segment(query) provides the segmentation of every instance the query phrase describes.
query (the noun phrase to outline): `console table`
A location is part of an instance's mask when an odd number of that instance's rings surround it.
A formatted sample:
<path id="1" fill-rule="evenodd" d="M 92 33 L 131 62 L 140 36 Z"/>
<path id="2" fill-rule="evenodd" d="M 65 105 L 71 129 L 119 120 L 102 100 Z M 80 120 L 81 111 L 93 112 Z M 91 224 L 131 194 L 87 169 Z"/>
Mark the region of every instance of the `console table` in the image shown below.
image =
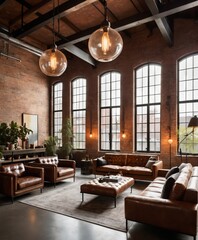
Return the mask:
<path id="1" fill-rule="evenodd" d="M 0 160 L 0 165 L 5 164 L 19 162 L 28 162 L 33 161 L 39 157 L 45 155 L 45 148 L 34 148 L 36 149 L 31 149 L 9 150 L 5 150 L 2 152 L 5 160 Z"/>

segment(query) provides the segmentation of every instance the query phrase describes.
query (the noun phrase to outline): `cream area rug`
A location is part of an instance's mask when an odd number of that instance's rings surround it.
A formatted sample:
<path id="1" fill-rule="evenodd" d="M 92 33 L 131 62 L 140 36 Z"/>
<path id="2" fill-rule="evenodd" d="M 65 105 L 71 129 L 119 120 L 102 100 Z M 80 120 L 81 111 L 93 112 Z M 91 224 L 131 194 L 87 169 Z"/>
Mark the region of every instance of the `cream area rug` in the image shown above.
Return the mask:
<path id="1" fill-rule="evenodd" d="M 80 185 L 94 178 L 92 174 L 90 177 L 83 177 L 83 175 L 78 174 L 74 183 L 72 179 L 68 179 L 62 182 L 57 184 L 55 188 L 51 185 L 46 186 L 42 194 L 38 194 L 38 192 L 22 197 L 19 201 L 23 203 L 46 210 L 85 221 L 103 226 L 125 232 L 124 200 L 124 198 L 130 194 L 130 188 L 121 194 L 117 199 L 117 205 L 115 209 L 114 204 L 114 199 L 95 195 L 84 194 L 84 201 L 82 204 L 82 197 L 80 191 Z M 133 187 L 132 194 L 138 194 L 149 184 L 145 182 L 136 182 Z"/>

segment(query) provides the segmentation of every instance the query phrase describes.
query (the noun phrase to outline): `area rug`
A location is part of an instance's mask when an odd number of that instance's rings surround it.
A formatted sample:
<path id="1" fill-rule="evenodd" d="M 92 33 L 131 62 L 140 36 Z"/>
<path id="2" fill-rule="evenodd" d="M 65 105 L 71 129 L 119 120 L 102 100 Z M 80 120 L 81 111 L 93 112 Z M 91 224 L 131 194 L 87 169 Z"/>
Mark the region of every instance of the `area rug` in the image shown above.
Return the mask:
<path id="1" fill-rule="evenodd" d="M 76 181 L 74 182 L 70 179 L 65 180 L 65 181 L 60 183 L 54 188 L 53 186 L 44 188 L 44 192 L 33 196 L 29 195 L 19 200 L 22 203 L 60 214 L 99 225 L 114 229 L 125 232 L 125 228 L 124 203 L 124 198 L 130 194 L 130 188 L 121 194 L 117 199 L 117 205 L 115 209 L 114 204 L 114 200 L 111 198 L 93 195 L 88 194 L 84 194 L 84 201 L 82 204 L 82 197 L 80 191 L 80 185 L 90 180 L 82 177 L 76 177 Z M 132 190 L 132 194 L 138 194 L 149 184 L 142 182 L 136 182 Z"/>

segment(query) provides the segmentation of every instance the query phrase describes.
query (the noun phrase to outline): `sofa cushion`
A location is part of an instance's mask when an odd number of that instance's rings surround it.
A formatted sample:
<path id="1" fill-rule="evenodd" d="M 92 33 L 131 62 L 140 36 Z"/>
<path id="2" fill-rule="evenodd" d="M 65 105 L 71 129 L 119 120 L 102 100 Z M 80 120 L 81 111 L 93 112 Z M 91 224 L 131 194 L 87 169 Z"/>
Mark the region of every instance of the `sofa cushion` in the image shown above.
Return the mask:
<path id="1" fill-rule="evenodd" d="M 97 158 L 97 166 L 102 166 L 107 164 L 107 163 L 106 159 L 105 159 L 101 157 L 99 158 Z"/>
<path id="2" fill-rule="evenodd" d="M 127 154 L 126 166 L 132 166 L 132 167 L 136 166 L 145 167 L 145 166 L 147 162 L 150 157 L 151 156 L 145 155 L 140 155 L 142 154 L 138 155 L 132 154 Z"/>
<path id="3" fill-rule="evenodd" d="M 188 173 L 184 172 L 181 172 L 179 175 L 179 176 L 175 182 L 172 189 L 170 194 L 169 199 L 174 200 L 182 200 L 183 197 L 185 193 L 185 191 L 187 187 L 189 179 Z"/>
<path id="4" fill-rule="evenodd" d="M 53 164 L 58 165 L 58 163 L 59 161 L 57 156 L 49 156 L 45 157 L 39 157 L 36 161 L 37 163 L 48 164 Z"/>
<path id="5" fill-rule="evenodd" d="M 122 166 L 126 165 L 126 159 L 127 155 L 125 154 L 107 154 L 109 153 L 105 154 L 105 158 L 108 164 L 113 165 L 117 165 Z"/>
<path id="6" fill-rule="evenodd" d="M 187 202 L 198 203 L 198 177 L 191 177 L 188 183 L 187 189 L 186 189 L 183 200 Z"/>
<path id="7" fill-rule="evenodd" d="M 57 167 L 58 178 L 59 177 L 66 176 L 74 173 L 74 169 L 72 168 L 61 167 Z"/>
<path id="8" fill-rule="evenodd" d="M 116 173 L 116 174 L 121 172 L 121 167 L 118 165 L 114 165 L 108 164 L 106 165 L 105 165 L 97 167 L 97 171 L 100 172 L 104 172 L 105 174 Z"/>
<path id="9" fill-rule="evenodd" d="M 163 187 L 161 197 L 165 199 L 168 199 L 171 191 L 175 182 L 179 175 L 179 172 L 175 173 L 168 177 L 165 182 Z"/>
<path id="10" fill-rule="evenodd" d="M 28 176 L 24 177 L 19 177 L 17 180 L 17 189 L 19 190 L 29 187 L 34 186 L 36 184 L 42 183 L 42 179 L 38 177 L 31 176 Z"/>
<path id="11" fill-rule="evenodd" d="M 168 179 L 171 175 L 179 172 L 179 167 L 175 166 L 176 167 L 173 167 L 169 170 L 165 176 L 166 179 Z"/>
<path id="12" fill-rule="evenodd" d="M 128 175 L 144 175 L 148 176 L 152 175 L 152 170 L 148 168 L 136 166 L 137 167 L 126 166 L 122 166 L 121 168 L 120 166 L 120 170 L 125 176 L 125 174 Z"/>
<path id="13" fill-rule="evenodd" d="M 2 172 L 14 174 L 15 176 L 19 177 L 23 176 L 25 172 L 25 168 L 23 163 L 16 163 L 12 164 L 4 165 L 1 167 L 1 170 Z"/>

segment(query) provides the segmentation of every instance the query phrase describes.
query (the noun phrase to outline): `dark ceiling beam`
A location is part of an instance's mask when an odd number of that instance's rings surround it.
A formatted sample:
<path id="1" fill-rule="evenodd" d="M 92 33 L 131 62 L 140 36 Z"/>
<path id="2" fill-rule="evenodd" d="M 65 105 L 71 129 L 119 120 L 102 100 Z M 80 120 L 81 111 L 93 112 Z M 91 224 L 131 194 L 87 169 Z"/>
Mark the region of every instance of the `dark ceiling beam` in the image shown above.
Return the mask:
<path id="1" fill-rule="evenodd" d="M 91 4 L 97 1 L 98 0 L 68 0 L 68 1 L 56 7 L 50 11 L 34 20 L 28 23 L 21 28 L 17 30 L 12 33 L 14 37 L 20 38 L 24 37 L 42 27 L 51 22 L 52 22 L 53 18 L 61 18 L 72 12 L 74 12 L 80 9 L 81 8 Z"/>
<path id="2" fill-rule="evenodd" d="M 26 4 L 26 2 L 22 0 L 18 0 L 16 1 L 22 5 L 23 3 L 25 7 L 29 9 L 23 13 L 23 17 L 24 19 L 30 15 L 34 13 L 36 14 L 37 11 L 49 2 L 52 0 L 44 0 L 34 6 L 30 6 L 29 4 Z M 17 17 L 11 20 L 9 24 L 10 24 L 10 28 L 11 27 L 21 20 L 21 16 L 17 16 Z"/>
<path id="3" fill-rule="evenodd" d="M 165 40 L 168 44 L 170 46 L 174 45 L 173 44 L 173 36 L 172 31 L 166 18 L 163 17 L 163 18 L 156 19 L 155 21 L 161 33 Z M 159 13 L 159 10 L 156 4 L 155 0 L 145 0 L 146 3 L 152 14 L 154 15 Z"/>
<path id="4" fill-rule="evenodd" d="M 96 61 L 88 54 L 79 48 L 72 44 L 68 44 L 63 48 L 67 51 L 78 57 L 84 61 L 92 65 L 92 66 L 96 66 Z"/>
<path id="5" fill-rule="evenodd" d="M 136 27 L 149 22 L 175 14 L 198 6 L 198 1 L 196 0 L 190 0 L 186 1 L 180 0 L 173 4 L 169 4 L 167 7 L 167 5 L 161 8 L 161 12 L 157 14 L 151 16 L 151 14 L 147 13 L 139 14 L 136 16 L 130 17 L 114 23 L 112 23 L 112 28 L 116 29 L 118 31 L 122 31 L 131 28 Z M 67 38 L 69 41 L 69 43 L 75 44 L 82 41 L 87 40 L 91 34 L 93 32 L 99 28 L 101 26 L 96 26 L 86 30 L 68 37 Z M 61 41 L 57 42 L 57 44 L 60 48 L 64 48 L 67 44 L 67 42 Z"/>

